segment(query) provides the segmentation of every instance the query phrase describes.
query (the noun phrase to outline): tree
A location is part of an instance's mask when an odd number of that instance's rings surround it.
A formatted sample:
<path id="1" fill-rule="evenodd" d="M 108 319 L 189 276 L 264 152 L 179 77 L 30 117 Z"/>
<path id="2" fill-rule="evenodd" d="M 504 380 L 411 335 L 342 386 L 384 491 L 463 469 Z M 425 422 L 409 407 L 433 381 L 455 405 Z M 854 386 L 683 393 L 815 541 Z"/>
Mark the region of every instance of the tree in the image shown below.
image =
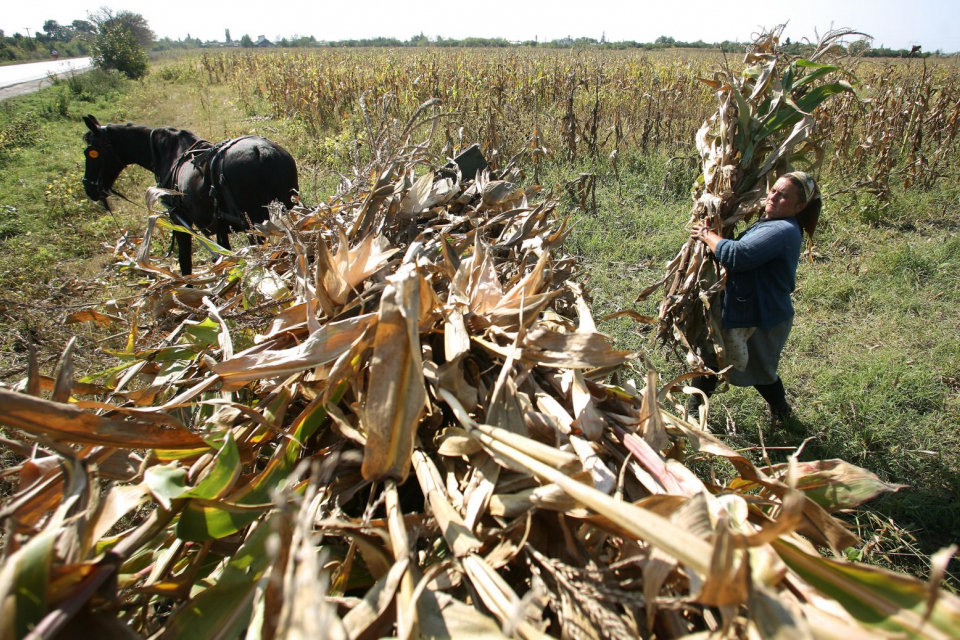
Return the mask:
<path id="1" fill-rule="evenodd" d="M 132 79 L 138 79 L 146 75 L 148 61 L 146 52 L 129 28 L 121 22 L 117 21 L 101 26 L 93 48 L 93 57 L 95 65 L 102 69 L 115 69 Z"/>
<path id="2" fill-rule="evenodd" d="M 862 38 L 849 44 L 848 51 L 851 55 L 861 55 L 870 49 L 871 41 L 866 38 Z"/>
<path id="3" fill-rule="evenodd" d="M 244 34 L 240 40 L 240 46 L 245 48 L 249 48 L 255 46 L 252 40 L 248 34 Z"/>
<path id="4" fill-rule="evenodd" d="M 56 20 L 48 20 L 43 23 L 43 30 L 51 40 L 57 40 L 64 41 L 69 40 L 69 36 L 67 36 L 65 27 L 60 25 Z"/>
<path id="5" fill-rule="evenodd" d="M 78 33 L 93 34 L 96 32 L 96 27 L 90 22 L 86 20 L 75 20 L 71 23 L 71 27 Z"/>
<path id="6" fill-rule="evenodd" d="M 141 14 L 123 10 L 116 13 L 108 7 L 101 7 L 98 11 L 89 15 L 90 19 L 101 33 L 106 27 L 118 24 L 125 26 L 140 46 L 145 49 L 152 45 L 156 37 L 146 21 Z"/>

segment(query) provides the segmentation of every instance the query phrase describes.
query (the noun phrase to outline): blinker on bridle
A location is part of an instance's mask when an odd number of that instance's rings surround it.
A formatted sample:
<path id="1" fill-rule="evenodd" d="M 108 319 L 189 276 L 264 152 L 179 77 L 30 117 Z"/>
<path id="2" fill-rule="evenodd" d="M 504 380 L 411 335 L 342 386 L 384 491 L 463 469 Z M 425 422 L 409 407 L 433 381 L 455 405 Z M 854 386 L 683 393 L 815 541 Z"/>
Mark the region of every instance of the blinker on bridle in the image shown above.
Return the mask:
<path id="1" fill-rule="evenodd" d="M 86 176 L 82 177 L 82 182 L 85 186 L 90 185 L 105 193 L 109 192 L 109 189 L 103 188 L 102 183 L 103 174 L 106 166 L 105 162 L 100 162 L 99 171 L 96 180 L 88 180 Z M 105 136 L 101 133 L 97 133 L 97 140 L 99 149 L 89 148 L 86 152 L 86 156 L 90 159 L 99 159 L 101 152 L 104 148 L 109 148 L 109 144 Z M 94 146 L 91 143 L 90 147 Z"/>

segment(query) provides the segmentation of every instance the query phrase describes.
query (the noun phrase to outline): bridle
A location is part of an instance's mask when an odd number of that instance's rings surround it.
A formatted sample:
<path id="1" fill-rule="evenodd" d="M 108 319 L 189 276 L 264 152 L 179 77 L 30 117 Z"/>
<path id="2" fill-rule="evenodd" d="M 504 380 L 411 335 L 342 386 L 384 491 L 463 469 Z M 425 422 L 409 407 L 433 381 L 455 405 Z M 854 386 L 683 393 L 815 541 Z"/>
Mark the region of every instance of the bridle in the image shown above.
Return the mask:
<path id="1" fill-rule="evenodd" d="M 137 204 L 118 191 L 116 191 L 111 187 L 104 186 L 103 182 L 103 178 L 106 167 L 106 162 L 99 158 L 107 151 L 122 167 L 126 164 L 119 156 L 113 148 L 105 134 L 101 131 L 97 133 L 98 143 L 97 149 L 91 143 L 85 153 L 88 158 L 99 161 L 99 171 L 96 180 L 90 181 L 85 175 L 81 181 L 85 188 L 88 186 L 94 187 L 103 197 L 101 201 L 109 211 L 109 206 L 106 200 L 106 196 L 111 195 L 116 196 L 132 204 Z"/>

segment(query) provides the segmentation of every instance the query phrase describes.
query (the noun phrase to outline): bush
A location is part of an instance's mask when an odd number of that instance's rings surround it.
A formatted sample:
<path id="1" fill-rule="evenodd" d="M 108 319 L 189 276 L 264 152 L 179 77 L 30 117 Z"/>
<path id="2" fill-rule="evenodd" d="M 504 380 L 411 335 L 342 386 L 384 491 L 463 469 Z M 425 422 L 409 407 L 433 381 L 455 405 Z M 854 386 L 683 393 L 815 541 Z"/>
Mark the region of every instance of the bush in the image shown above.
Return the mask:
<path id="1" fill-rule="evenodd" d="M 147 54 L 143 47 L 138 43 L 134 35 L 125 25 L 118 23 L 104 25 L 97 37 L 93 50 L 93 57 L 96 66 L 104 70 L 115 69 L 132 79 L 139 79 L 146 75 L 148 64 Z"/>
<path id="2" fill-rule="evenodd" d="M 120 92 L 128 81 L 124 75 L 116 69 L 106 70 L 97 68 L 82 74 L 75 74 L 53 79 L 53 84 L 56 88 L 53 104 L 49 110 L 50 115 L 68 116 L 69 107 L 75 100 L 89 103 L 93 103 L 100 99 L 109 97 Z"/>

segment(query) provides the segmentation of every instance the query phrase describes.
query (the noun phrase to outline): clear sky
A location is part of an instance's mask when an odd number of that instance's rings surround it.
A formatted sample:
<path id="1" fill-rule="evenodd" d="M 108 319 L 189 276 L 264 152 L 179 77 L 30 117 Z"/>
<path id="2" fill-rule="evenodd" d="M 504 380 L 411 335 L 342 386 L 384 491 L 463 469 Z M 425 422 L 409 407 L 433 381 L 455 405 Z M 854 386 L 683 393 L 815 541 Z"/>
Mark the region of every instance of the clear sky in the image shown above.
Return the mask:
<path id="1" fill-rule="evenodd" d="M 903 49 L 919 43 L 926 51 L 960 52 L 960 0 L 797 0 L 793 2 L 680 0 L 647 1 L 583 0 L 513 0 L 509 2 L 475 2 L 460 0 L 364 0 L 359 2 L 320 0 L 117 0 L 110 8 L 141 13 L 159 37 L 182 38 L 186 36 L 222 40 L 227 28 L 233 37 L 265 35 L 269 39 L 310 34 L 323 41 L 386 36 L 405 40 L 421 32 L 430 37 L 501 37 L 512 40 L 600 37 L 605 34 L 608 41 L 632 40 L 649 43 L 662 35 L 685 41 L 747 40 L 761 28 L 789 21 L 785 35 L 795 40 L 810 38 L 833 27 L 850 27 L 874 36 L 874 45 Z M 66 25 L 99 8 L 103 2 L 86 0 L 9 1 L 0 12 L 0 28 L 8 35 L 38 31 L 49 18 Z"/>

